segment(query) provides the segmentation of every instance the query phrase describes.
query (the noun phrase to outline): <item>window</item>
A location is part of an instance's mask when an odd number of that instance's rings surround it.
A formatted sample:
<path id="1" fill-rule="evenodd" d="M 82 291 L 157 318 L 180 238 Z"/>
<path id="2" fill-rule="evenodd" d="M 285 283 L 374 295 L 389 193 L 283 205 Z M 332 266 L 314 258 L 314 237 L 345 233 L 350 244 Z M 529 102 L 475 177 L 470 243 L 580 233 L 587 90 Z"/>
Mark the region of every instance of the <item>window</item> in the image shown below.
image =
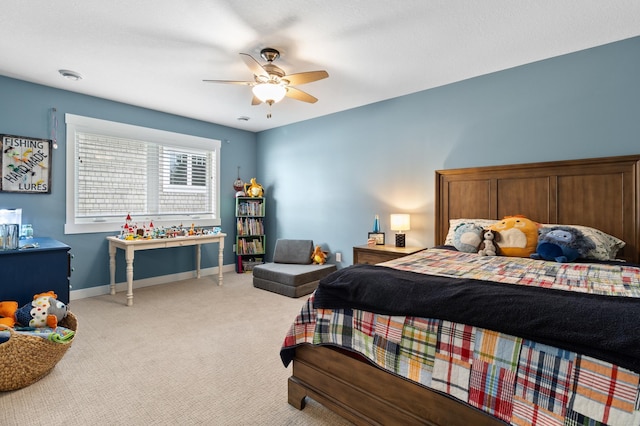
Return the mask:
<path id="1" fill-rule="evenodd" d="M 165 152 L 163 164 L 165 171 L 164 189 L 173 191 L 188 190 L 200 192 L 206 191 L 206 166 L 207 162 L 206 155 L 191 152 L 179 151 L 165 148 Z"/>
<path id="2" fill-rule="evenodd" d="M 67 134 L 67 218 L 65 228 L 67 234 L 78 233 L 119 231 L 128 213 L 138 224 L 153 222 L 156 227 L 183 224 L 201 226 L 220 225 L 219 210 L 219 185 L 220 141 L 108 121 L 66 114 Z"/>

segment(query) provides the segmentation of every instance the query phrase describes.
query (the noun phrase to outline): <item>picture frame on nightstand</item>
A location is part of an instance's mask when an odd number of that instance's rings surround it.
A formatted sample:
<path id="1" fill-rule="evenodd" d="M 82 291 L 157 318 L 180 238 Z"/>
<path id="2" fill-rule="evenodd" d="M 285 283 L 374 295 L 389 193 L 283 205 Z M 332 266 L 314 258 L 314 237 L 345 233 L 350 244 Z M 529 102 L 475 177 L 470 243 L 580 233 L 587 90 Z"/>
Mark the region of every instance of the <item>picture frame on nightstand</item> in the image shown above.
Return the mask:
<path id="1" fill-rule="evenodd" d="M 376 245 L 384 245 L 385 243 L 385 233 L 379 232 L 369 232 L 368 235 L 368 239 L 372 239 L 376 241 Z"/>

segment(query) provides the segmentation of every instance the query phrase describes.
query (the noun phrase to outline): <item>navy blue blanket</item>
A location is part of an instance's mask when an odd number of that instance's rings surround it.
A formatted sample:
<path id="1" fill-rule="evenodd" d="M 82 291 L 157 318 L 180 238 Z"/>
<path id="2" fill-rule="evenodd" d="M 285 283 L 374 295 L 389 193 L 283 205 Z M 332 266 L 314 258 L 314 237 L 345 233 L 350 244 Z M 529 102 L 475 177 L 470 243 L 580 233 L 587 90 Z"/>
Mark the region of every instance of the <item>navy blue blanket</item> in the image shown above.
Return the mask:
<path id="1" fill-rule="evenodd" d="M 315 294 L 314 308 L 345 309 L 351 308 L 382 314 L 436 318 L 475 326 L 516 336 L 594 357 L 640 373 L 640 300 L 636 298 L 605 296 L 469 279 L 459 279 L 428 275 L 373 265 L 354 265 L 335 272 L 321 280 Z"/>

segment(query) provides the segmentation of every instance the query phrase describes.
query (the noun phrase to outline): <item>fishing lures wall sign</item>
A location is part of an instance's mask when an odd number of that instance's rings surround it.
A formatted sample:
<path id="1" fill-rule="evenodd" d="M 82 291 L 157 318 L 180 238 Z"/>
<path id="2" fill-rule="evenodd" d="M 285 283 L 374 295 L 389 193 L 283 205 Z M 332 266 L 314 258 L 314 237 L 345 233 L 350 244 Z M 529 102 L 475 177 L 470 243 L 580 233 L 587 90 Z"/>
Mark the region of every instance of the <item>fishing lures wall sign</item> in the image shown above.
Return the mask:
<path id="1" fill-rule="evenodd" d="M 0 134 L 0 146 L 2 154 L 0 161 L 2 179 L 0 183 L 0 191 L 7 192 L 30 193 L 51 193 L 51 174 L 52 140 L 46 139 L 40 139 L 14 135 Z"/>

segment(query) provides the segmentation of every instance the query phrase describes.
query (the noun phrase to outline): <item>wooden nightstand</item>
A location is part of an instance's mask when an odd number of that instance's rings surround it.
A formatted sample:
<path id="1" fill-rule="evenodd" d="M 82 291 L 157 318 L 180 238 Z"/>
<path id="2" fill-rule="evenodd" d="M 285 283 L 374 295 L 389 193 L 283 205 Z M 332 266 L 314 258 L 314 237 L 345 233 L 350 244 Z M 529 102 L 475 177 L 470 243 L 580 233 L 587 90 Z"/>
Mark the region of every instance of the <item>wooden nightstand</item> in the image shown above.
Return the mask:
<path id="1" fill-rule="evenodd" d="M 353 260 L 354 264 L 376 264 L 412 254 L 425 249 L 424 247 L 397 247 L 394 245 L 362 245 L 362 246 L 353 246 Z"/>

